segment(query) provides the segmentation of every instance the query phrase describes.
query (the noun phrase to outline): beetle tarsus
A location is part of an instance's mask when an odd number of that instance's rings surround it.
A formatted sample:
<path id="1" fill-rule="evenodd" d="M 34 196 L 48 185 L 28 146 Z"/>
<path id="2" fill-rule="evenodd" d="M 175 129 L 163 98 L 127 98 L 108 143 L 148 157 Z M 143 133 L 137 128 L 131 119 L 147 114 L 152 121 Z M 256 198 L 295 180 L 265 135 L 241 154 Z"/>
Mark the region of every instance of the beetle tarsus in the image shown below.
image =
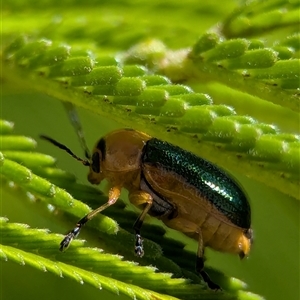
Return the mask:
<path id="1" fill-rule="evenodd" d="M 68 248 L 73 239 L 77 237 L 79 234 L 81 227 L 80 223 L 79 225 L 78 223 L 77 226 L 71 231 L 67 234 L 60 244 L 60 246 L 59 250 L 63 252 L 64 251 Z"/>
<path id="2" fill-rule="evenodd" d="M 206 282 L 209 288 L 216 291 L 221 290 L 220 286 L 216 284 L 211 280 L 209 276 L 205 271 L 201 271 L 200 274 L 205 282 Z"/>
<path id="3" fill-rule="evenodd" d="M 141 236 L 139 235 L 141 234 L 136 233 L 135 248 L 135 253 L 138 257 L 142 257 L 144 255 L 143 244 L 143 240 Z"/>
<path id="4" fill-rule="evenodd" d="M 197 256 L 196 265 L 196 269 L 197 273 L 199 273 L 210 289 L 217 291 L 217 290 L 221 290 L 220 286 L 216 284 L 212 281 L 207 273 L 203 270 L 204 266 L 204 261 L 203 257 L 201 257 Z"/>

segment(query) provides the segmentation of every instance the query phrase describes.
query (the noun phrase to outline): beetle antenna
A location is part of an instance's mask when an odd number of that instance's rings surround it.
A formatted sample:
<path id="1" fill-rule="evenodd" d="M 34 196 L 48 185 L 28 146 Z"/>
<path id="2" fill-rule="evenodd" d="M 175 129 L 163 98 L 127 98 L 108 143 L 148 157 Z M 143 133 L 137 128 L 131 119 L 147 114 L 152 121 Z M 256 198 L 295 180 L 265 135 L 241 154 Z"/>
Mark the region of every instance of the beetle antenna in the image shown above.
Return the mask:
<path id="1" fill-rule="evenodd" d="M 82 164 L 86 166 L 90 166 L 91 164 L 89 160 L 85 160 L 80 158 L 72 152 L 69 148 L 55 140 L 51 138 L 44 135 L 40 135 L 40 138 L 48 141 L 57 147 L 63 150 L 64 150 L 74 158 L 79 161 L 83 163 Z"/>
<path id="2" fill-rule="evenodd" d="M 91 159 L 91 155 L 86 143 L 82 127 L 80 121 L 80 120 L 75 107 L 72 103 L 68 102 L 63 102 L 63 104 L 69 116 L 69 118 L 77 135 L 82 148 L 84 150 L 85 156 L 89 162 Z"/>

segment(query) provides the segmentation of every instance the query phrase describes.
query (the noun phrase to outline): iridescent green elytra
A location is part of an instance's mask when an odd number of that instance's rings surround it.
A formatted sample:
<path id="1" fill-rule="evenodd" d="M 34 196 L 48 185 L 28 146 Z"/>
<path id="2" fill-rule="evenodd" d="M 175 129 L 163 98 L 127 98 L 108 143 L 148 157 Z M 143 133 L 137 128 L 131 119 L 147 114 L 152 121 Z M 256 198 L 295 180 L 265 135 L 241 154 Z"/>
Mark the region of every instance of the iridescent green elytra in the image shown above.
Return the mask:
<path id="1" fill-rule="evenodd" d="M 251 216 L 250 205 L 244 193 L 235 181 L 234 181 L 221 169 L 209 162 L 179 147 L 158 139 L 152 138 L 147 142 L 142 159 L 143 162 L 160 165 L 167 170 L 181 176 L 183 180 L 198 189 L 203 198 L 210 202 L 234 224 L 242 228 L 250 228 Z"/>

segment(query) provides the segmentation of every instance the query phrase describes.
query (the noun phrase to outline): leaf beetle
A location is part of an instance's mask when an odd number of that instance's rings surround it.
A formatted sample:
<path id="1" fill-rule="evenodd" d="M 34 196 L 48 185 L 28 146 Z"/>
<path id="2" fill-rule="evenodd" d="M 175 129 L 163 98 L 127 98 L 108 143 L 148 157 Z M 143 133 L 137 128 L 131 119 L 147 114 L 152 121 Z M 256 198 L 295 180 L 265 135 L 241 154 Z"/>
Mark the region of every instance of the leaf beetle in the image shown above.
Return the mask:
<path id="1" fill-rule="evenodd" d="M 249 203 L 245 194 L 236 182 L 225 172 L 210 162 L 191 153 L 179 147 L 152 137 L 142 132 L 130 129 L 124 129 L 111 132 L 97 142 L 91 156 L 86 145 L 79 121 L 74 109 L 68 104 L 66 106 L 85 152 L 86 160 L 82 159 L 75 155 L 69 148 L 47 136 L 42 135 L 41 137 L 67 152 L 84 165 L 89 167 L 88 180 L 93 184 L 98 184 L 105 178 L 110 186 L 107 203 L 94 210 L 85 216 L 77 223 L 75 228 L 68 233 L 60 244 L 60 250 L 64 251 L 79 233 L 82 226 L 96 215 L 113 204 L 117 201 L 123 188 L 128 190 L 130 203 L 143 210 L 133 226 L 135 233 L 135 252 L 137 256 L 142 257 L 144 253 L 143 248 L 143 241 L 140 232 L 145 216 L 148 214 L 161 220 L 166 226 L 181 232 L 197 241 L 198 245 L 196 264 L 196 270 L 212 290 L 220 287 L 212 281 L 204 270 L 204 250 L 206 246 L 218 251 L 238 254 L 241 259 L 248 254 L 252 245 L 251 211 Z"/>

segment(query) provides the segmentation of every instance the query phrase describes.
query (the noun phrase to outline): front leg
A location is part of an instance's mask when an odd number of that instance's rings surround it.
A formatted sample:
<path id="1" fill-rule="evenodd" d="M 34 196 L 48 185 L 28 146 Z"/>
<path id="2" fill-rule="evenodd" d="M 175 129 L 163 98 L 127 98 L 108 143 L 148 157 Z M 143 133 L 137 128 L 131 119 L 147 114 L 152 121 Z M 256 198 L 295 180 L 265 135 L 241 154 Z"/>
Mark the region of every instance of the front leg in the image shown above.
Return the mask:
<path id="1" fill-rule="evenodd" d="M 134 224 L 133 227 L 135 231 L 135 252 L 138 257 L 142 257 L 144 255 L 143 244 L 143 240 L 140 234 L 140 230 L 141 228 L 146 215 L 150 209 L 152 205 L 153 201 L 152 196 L 146 192 L 142 191 L 139 191 L 129 194 L 129 198 L 130 202 L 136 206 L 140 206 L 141 205 L 146 204 L 142 212 Z"/>
<path id="2" fill-rule="evenodd" d="M 107 203 L 90 212 L 80 220 L 79 220 L 74 229 L 73 229 L 68 233 L 60 244 L 60 251 L 65 251 L 69 246 L 73 239 L 77 237 L 79 234 L 81 229 L 87 222 L 93 218 L 99 213 L 115 203 L 118 199 L 120 195 L 121 189 L 121 187 L 115 186 L 109 190 L 109 197 Z"/>

